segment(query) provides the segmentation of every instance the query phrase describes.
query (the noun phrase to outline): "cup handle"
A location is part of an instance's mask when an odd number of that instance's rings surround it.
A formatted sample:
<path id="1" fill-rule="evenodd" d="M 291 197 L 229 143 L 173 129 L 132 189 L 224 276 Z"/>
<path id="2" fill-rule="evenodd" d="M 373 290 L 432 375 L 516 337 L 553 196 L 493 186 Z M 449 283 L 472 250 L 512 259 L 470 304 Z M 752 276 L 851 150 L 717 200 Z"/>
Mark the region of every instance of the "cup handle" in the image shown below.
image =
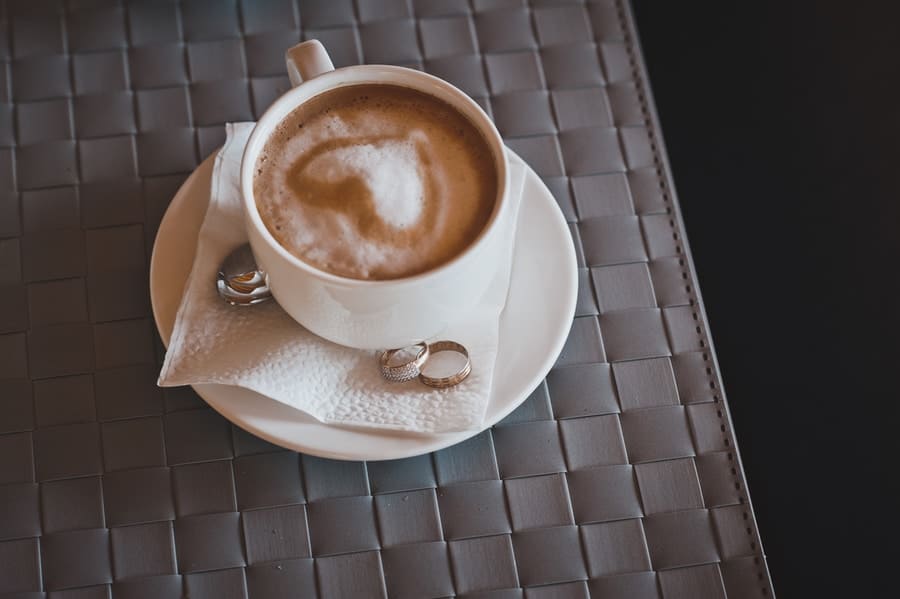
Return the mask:
<path id="1" fill-rule="evenodd" d="M 318 40 L 312 39 L 294 46 L 286 51 L 285 56 L 287 69 L 291 84 L 295 87 L 303 82 L 326 72 L 334 70 L 333 64 L 325 48 Z"/>

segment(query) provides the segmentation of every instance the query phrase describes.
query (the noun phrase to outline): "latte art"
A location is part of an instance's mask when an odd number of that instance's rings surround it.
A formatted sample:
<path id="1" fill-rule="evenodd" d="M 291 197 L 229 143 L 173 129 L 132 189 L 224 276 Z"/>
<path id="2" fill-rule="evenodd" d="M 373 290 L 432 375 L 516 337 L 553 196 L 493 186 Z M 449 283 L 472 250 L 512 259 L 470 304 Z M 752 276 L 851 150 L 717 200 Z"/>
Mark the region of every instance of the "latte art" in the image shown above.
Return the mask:
<path id="1" fill-rule="evenodd" d="M 371 84 L 335 89 L 309 101 L 282 121 L 259 157 L 253 191 L 264 223 L 279 243 L 294 255 L 316 267 L 341 276 L 364 279 L 389 279 L 413 275 L 434 268 L 461 253 L 480 233 L 492 213 L 496 192 L 496 176 L 488 146 L 475 127 L 450 106 L 426 94 L 395 86 Z"/>
<path id="2" fill-rule="evenodd" d="M 423 180 L 423 170 L 414 137 L 423 137 L 420 132 L 413 132 L 408 139 L 395 140 L 390 139 L 379 142 L 348 146 L 334 149 L 320 155 L 306 165 L 304 174 L 324 183 L 339 184 L 353 177 L 360 179 L 370 195 L 376 215 L 387 224 L 401 229 L 415 224 L 422 214 L 424 199 Z"/>

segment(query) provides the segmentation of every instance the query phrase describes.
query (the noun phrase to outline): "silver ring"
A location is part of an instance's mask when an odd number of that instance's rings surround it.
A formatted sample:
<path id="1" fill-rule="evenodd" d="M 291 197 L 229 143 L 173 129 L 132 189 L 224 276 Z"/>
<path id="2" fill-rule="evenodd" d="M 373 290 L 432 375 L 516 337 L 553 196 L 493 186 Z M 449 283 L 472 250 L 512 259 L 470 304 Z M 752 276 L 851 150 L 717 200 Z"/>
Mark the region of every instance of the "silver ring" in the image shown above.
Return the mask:
<path id="1" fill-rule="evenodd" d="M 424 341 L 408 347 L 416 348 L 420 348 L 415 357 L 404 363 L 397 365 L 391 365 L 390 360 L 398 353 L 406 348 L 393 349 L 384 351 L 381 355 L 380 362 L 381 372 L 385 379 L 392 382 L 405 382 L 416 378 L 421 374 L 420 370 L 423 364 L 428 360 L 430 353 L 429 347 Z"/>
<path id="2" fill-rule="evenodd" d="M 423 373 L 418 374 L 420 381 L 426 385 L 437 388 L 445 388 L 454 386 L 460 383 L 468 377 L 471 372 L 472 366 L 468 351 L 463 345 L 453 341 L 443 340 L 429 344 L 429 350 L 432 355 L 444 351 L 453 351 L 465 357 L 465 364 L 455 373 L 449 376 L 443 377 L 432 377 L 428 376 Z"/>

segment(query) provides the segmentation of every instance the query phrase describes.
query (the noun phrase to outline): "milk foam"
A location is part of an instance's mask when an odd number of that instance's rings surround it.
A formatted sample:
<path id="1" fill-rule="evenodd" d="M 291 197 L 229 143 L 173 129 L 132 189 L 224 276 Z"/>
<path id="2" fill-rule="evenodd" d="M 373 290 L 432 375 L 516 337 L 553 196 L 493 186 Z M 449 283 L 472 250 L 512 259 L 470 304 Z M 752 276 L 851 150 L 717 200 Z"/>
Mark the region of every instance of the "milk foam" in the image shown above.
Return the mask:
<path id="1" fill-rule="evenodd" d="M 310 162 L 306 168 L 312 178 L 331 183 L 338 183 L 350 177 L 358 177 L 365 185 L 371 195 L 377 215 L 385 222 L 397 228 L 403 228 L 416 224 L 422 212 L 424 201 L 421 171 L 422 167 L 415 138 L 424 139 L 420 131 L 413 131 L 408 138 L 400 140 L 388 140 L 374 144 L 364 144 L 339 148 L 325 152 Z"/>
<path id="2" fill-rule="evenodd" d="M 355 119 L 352 125 L 337 115 L 330 114 L 304 126 L 303 134 L 289 140 L 278 158 L 266 157 L 274 163 L 267 165 L 280 174 L 279 190 L 270 196 L 283 239 L 312 261 L 344 269 L 358 269 L 360 276 L 369 277 L 371 270 L 390 266 L 403 267 L 415 259 L 415 249 L 395 245 L 388 239 L 371 239 L 346 215 L 337 210 L 329 210 L 297 203 L 288 181 L 292 166 L 314 147 L 326 140 L 350 143 L 323 152 L 305 165 L 302 174 L 323 183 L 336 184 L 354 176 L 365 185 L 371 197 L 377 217 L 392 228 L 401 229 L 416 225 L 425 206 L 422 155 L 432 152 L 422 131 L 405 131 L 382 119 L 367 117 Z M 428 174 L 438 179 L 443 178 L 438 167 Z M 358 140 L 371 140 L 375 142 L 353 143 Z"/>
<path id="3" fill-rule="evenodd" d="M 253 186 L 260 212 L 270 231 L 290 252 L 325 270 L 357 278 L 390 278 L 421 270 L 440 253 L 452 255 L 470 234 L 471 222 L 459 226 L 456 211 L 480 200 L 475 175 L 467 180 L 460 166 L 464 154 L 471 151 L 462 140 L 453 140 L 444 129 L 435 130 L 430 115 L 402 119 L 400 113 L 363 107 L 338 113 L 326 110 L 302 122 L 285 119 L 264 150 L 257 167 L 259 174 Z M 361 185 L 365 193 L 340 193 L 342 189 L 358 190 Z M 454 192 L 465 197 L 454 205 Z M 479 218 L 475 212 L 469 221 Z"/>

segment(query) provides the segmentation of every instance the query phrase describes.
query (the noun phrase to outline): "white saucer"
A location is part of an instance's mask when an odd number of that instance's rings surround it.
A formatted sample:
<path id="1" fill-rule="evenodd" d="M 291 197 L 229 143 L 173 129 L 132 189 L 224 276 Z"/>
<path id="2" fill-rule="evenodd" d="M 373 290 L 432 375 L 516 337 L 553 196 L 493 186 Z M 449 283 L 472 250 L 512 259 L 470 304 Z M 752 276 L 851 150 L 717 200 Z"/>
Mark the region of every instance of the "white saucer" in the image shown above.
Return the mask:
<path id="1" fill-rule="evenodd" d="M 577 264 L 572 239 L 564 217 L 552 195 L 537 175 L 529 167 L 520 211 L 508 303 L 501 317 L 499 346 L 492 394 L 486 413 L 484 428 L 492 426 L 519 406 L 537 386 L 553 365 L 565 342 L 573 319 L 577 293 Z M 419 434 L 326 425 L 299 411 L 249 390 L 227 385 L 204 384 L 193 386 L 197 393 L 218 412 L 235 424 L 277 445 L 321 457 L 350 460 L 376 460 L 402 458 L 431 452 L 465 440 L 481 431 L 434 434 Z M 215 155 L 206 159 L 190 176 L 176 194 L 162 220 L 154 245 L 150 273 L 150 288 L 154 317 L 163 342 L 168 345 L 184 286 L 192 265 L 198 234 L 207 206 Z"/>

